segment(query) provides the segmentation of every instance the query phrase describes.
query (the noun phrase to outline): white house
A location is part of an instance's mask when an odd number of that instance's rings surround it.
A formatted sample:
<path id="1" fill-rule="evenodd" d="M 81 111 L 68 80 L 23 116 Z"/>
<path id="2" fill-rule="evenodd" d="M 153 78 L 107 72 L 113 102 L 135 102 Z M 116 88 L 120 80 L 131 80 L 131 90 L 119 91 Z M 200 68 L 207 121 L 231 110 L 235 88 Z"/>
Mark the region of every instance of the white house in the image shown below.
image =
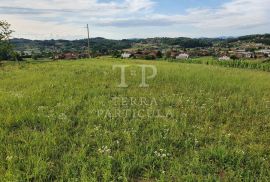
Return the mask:
<path id="1" fill-rule="evenodd" d="M 130 53 L 124 53 L 120 55 L 122 56 L 120 57 L 125 58 L 130 58 L 132 54 Z"/>
<path id="2" fill-rule="evenodd" d="M 24 55 L 29 56 L 33 55 L 32 54 L 32 51 L 26 50 L 27 51 L 23 51 Z"/>
<path id="3" fill-rule="evenodd" d="M 230 60 L 230 57 L 226 56 L 223 56 L 218 59 L 220 61 L 226 61 Z"/>
<path id="4" fill-rule="evenodd" d="M 176 59 L 188 59 L 189 57 L 189 55 L 185 53 L 181 54 L 180 53 L 177 57 L 176 55 Z"/>
<path id="5" fill-rule="evenodd" d="M 255 52 L 266 54 L 270 54 L 270 49 L 262 49 Z"/>
<path id="6" fill-rule="evenodd" d="M 254 56 L 252 52 L 247 52 L 244 50 L 238 50 L 237 53 L 238 57 L 247 58 L 252 58 Z"/>

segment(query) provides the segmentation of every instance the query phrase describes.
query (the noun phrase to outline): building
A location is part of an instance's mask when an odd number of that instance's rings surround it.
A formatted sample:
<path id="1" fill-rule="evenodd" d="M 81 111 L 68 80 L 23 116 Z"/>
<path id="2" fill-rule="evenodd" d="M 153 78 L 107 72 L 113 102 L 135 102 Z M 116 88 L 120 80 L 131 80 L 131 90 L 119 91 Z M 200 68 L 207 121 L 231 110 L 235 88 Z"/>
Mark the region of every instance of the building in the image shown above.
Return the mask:
<path id="1" fill-rule="evenodd" d="M 176 59 L 176 58 L 179 54 L 179 52 L 175 51 L 171 51 L 170 53 L 170 57 L 174 59 Z"/>
<path id="2" fill-rule="evenodd" d="M 129 58 L 133 55 L 130 53 L 124 52 L 126 53 L 121 54 L 121 57 L 124 58 Z"/>
<path id="3" fill-rule="evenodd" d="M 78 58 L 81 59 L 89 58 L 89 54 L 87 53 L 82 53 L 78 55 Z M 91 59 L 91 56 L 90 57 Z"/>
<path id="4" fill-rule="evenodd" d="M 220 61 L 226 61 L 230 60 L 230 57 L 226 56 L 223 56 L 218 59 Z"/>
<path id="5" fill-rule="evenodd" d="M 21 52 L 26 56 L 32 56 L 32 51 L 27 50 L 25 51 Z"/>
<path id="6" fill-rule="evenodd" d="M 76 53 L 67 53 L 63 54 L 59 54 L 54 56 L 54 58 L 55 60 L 60 59 L 72 60 L 79 59 L 79 55 Z"/>
<path id="7" fill-rule="evenodd" d="M 264 58 L 269 57 L 269 55 L 262 52 L 255 52 L 255 58 L 259 59 L 263 59 Z"/>
<path id="8" fill-rule="evenodd" d="M 255 52 L 256 56 L 258 57 L 259 54 L 259 57 L 270 57 L 270 49 L 261 49 L 263 50 L 259 50 Z"/>
<path id="9" fill-rule="evenodd" d="M 178 55 L 177 54 L 176 59 L 188 59 L 189 57 L 189 55 L 185 53 L 183 53 Z"/>
<path id="10" fill-rule="evenodd" d="M 236 57 L 239 58 L 253 58 L 254 56 L 255 55 L 251 52 L 247 52 L 244 50 L 240 50 L 236 51 Z"/>

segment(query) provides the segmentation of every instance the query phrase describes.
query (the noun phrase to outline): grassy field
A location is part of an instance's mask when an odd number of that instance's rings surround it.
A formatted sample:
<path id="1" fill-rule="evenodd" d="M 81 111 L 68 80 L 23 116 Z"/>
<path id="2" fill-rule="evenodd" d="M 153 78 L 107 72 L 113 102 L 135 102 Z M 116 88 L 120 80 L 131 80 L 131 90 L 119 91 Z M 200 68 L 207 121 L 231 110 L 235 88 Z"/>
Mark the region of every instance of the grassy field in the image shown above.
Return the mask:
<path id="1" fill-rule="evenodd" d="M 19 65 L 6 65 L 0 69 L 0 181 L 203 181 L 270 181 L 270 74 L 266 72 L 193 64 L 123 60 L 105 58 L 98 59 L 75 61 L 43 62 L 23 63 Z M 155 79 L 147 80 L 151 87 L 147 88 L 139 88 L 141 77 L 139 64 L 152 64 L 157 66 L 158 73 Z M 126 73 L 128 88 L 117 88 L 120 81 L 120 70 L 111 70 L 114 64 L 132 65 Z"/>
<path id="2" fill-rule="evenodd" d="M 201 57 L 197 58 L 194 58 L 186 60 L 172 60 L 170 61 L 178 62 L 196 64 L 202 64 L 220 66 L 234 68 L 251 69 L 265 71 L 270 72 L 270 59 L 244 59 L 236 60 L 222 61 L 218 61 L 218 59 L 213 57 Z"/>

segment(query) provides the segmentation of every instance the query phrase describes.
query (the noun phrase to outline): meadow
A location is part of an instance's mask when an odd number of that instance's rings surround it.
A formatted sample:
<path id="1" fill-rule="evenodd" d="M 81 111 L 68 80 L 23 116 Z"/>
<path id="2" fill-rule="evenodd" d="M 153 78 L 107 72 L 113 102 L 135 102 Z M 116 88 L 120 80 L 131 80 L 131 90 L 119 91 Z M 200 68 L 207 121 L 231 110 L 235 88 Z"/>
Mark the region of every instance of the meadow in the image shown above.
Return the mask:
<path id="1" fill-rule="evenodd" d="M 102 58 L 76 61 L 33 62 L 3 65 L 0 70 L 0 181 L 148 181 L 270 181 L 270 76 L 269 72 L 196 64 L 175 63 L 159 61 L 124 60 L 118 59 Z M 147 80 L 149 88 L 140 88 L 141 71 L 138 66 L 143 64 L 157 66 L 158 73 L 155 78 Z M 117 87 L 120 81 L 120 71 L 112 69 L 113 65 L 131 65 L 126 72 L 126 81 L 130 87 L 126 88 Z M 147 75 L 151 74 L 151 70 L 147 70 Z"/>
<path id="2" fill-rule="evenodd" d="M 202 64 L 220 66 L 232 68 L 252 69 L 257 70 L 258 70 L 270 72 L 270 59 L 242 59 L 234 60 L 222 61 L 218 61 L 218 59 L 213 57 L 200 57 L 198 58 L 194 58 L 186 60 L 181 60 L 177 62 L 196 64 Z M 176 60 L 171 60 L 174 61 Z"/>

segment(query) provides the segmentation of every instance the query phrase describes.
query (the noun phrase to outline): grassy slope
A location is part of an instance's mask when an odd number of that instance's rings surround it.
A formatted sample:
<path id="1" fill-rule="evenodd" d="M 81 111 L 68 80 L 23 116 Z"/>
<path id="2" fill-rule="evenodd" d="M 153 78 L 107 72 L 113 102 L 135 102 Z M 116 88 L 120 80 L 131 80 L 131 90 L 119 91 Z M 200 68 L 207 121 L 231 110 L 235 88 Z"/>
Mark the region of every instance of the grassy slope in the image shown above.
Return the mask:
<path id="1" fill-rule="evenodd" d="M 225 67 L 238 68 L 248 69 L 252 69 L 270 72 L 270 60 L 260 59 L 248 59 L 238 60 L 222 61 L 218 61 L 218 59 L 211 57 L 198 57 L 200 58 L 196 58 L 185 60 L 172 60 L 175 61 L 179 61 L 183 63 L 205 64 L 210 65 L 217 65 Z"/>
<path id="2" fill-rule="evenodd" d="M 0 178 L 6 180 L 69 180 L 73 181 L 77 179 L 84 180 L 137 180 L 142 179 L 171 181 L 169 180 L 220 179 L 236 180 L 243 179 L 270 180 L 270 133 L 269 113 L 270 103 L 270 74 L 265 72 L 234 69 L 201 65 L 194 65 L 160 62 L 152 62 L 158 66 L 158 75 L 155 80 L 151 81 L 151 87 L 147 89 L 137 88 L 140 81 L 139 75 L 134 79 L 128 74 L 130 87 L 126 89 L 116 88 L 119 78 L 119 73 L 112 71 L 112 64 L 139 64 L 151 62 L 135 61 L 109 60 L 100 60 L 30 64 L 25 64 L 18 66 L 7 66 L 0 70 Z M 93 109 L 115 109 L 112 99 L 113 96 L 155 98 L 159 104 L 155 107 L 163 111 L 167 110 L 174 111 L 174 116 L 167 118 L 114 118 L 110 120 L 93 113 Z M 146 106 L 129 106 L 128 108 L 138 109 L 147 108 Z"/>

